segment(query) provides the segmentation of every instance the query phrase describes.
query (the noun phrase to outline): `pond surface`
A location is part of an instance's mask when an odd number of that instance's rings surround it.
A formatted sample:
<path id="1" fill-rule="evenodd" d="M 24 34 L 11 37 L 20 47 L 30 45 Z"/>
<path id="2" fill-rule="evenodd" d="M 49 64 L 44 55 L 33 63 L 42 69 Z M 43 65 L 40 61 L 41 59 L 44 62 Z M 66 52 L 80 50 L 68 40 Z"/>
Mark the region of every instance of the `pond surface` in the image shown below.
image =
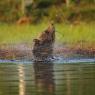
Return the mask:
<path id="1" fill-rule="evenodd" d="M 33 62 L 35 63 L 26 64 L 4 63 L 6 64 L 2 63 L 0 65 L 0 95 L 95 95 L 95 62 L 93 63 L 75 63 L 69 64 L 65 63 L 63 64 L 61 63 L 57 64 L 50 62 L 44 63 L 46 62 Z"/>

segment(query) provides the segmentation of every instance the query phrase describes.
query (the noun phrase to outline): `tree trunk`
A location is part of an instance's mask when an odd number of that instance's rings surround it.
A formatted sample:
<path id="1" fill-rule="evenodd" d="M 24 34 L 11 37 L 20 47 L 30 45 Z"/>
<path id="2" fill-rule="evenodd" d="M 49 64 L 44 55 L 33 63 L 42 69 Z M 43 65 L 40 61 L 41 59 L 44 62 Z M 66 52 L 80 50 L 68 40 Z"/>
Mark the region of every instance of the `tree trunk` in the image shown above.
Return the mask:
<path id="1" fill-rule="evenodd" d="M 25 15 L 25 0 L 21 0 L 21 10 L 22 16 Z"/>
<path id="2" fill-rule="evenodd" d="M 66 5 L 68 8 L 70 4 L 70 0 L 66 0 Z"/>

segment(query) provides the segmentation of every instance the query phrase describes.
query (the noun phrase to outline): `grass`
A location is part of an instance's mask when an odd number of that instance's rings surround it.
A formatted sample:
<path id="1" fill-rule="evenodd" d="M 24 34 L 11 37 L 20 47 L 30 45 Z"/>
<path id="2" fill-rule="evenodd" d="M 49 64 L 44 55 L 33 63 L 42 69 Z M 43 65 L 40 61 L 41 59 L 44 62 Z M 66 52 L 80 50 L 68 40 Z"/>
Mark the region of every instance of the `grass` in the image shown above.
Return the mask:
<path id="1" fill-rule="evenodd" d="M 35 25 L 20 25 L 22 26 L 16 25 L 0 25 L 0 43 L 13 43 L 28 42 L 32 42 L 33 38 L 35 38 L 39 33 L 40 32 L 41 32 L 44 27 L 42 23 L 39 27 L 39 25 L 33 26 Z"/>
<path id="2" fill-rule="evenodd" d="M 58 31 L 57 35 L 58 33 L 57 37 L 58 35 L 57 39 L 61 41 L 62 40 L 64 42 L 71 43 L 75 43 L 81 41 L 94 42 L 95 40 L 95 34 L 94 29 L 95 29 L 93 24 L 81 24 L 77 25 L 58 25 L 57 29 L 58 27 Z"/>
<path id="3" fill-rule="evenodd" d="M 1 45 L 3 43 L 18 43 L 25 42 L 32 43 L 32 41 L 35 37 L 36 39 L 40 33 L 46 29 L 47 25 L 48 24 L 43 23 L 42 24 L 34 25 L 20 25 L 22 26 L 16 25 L 9 25 L 1 24 L 0 27 L 0 41 Z M 63 24 L 57 24 L 55 25 L 56 29 L 56 41 L 61 43 L 62 42 L 71 43 L 75 43 L 79 41 L 95 42 L 95 23 L 85 24 L 86 23 L 82 23 L 77 25 Z"/>

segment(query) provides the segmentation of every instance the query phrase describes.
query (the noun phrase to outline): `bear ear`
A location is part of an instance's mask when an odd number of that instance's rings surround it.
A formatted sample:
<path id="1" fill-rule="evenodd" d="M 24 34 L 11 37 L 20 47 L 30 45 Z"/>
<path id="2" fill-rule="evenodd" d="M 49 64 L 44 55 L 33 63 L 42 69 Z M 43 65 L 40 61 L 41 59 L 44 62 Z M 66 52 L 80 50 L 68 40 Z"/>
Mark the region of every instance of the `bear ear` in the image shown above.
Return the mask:
<path id="1" fill-rule="evenodd" d="M 50 32 L 47 30 L 44 32 L 47 34 Z"/>
<path id="2" fill-rule="evenodd" d="M 33 39 L 33 42 L 39 42 L 39 40 L 37 39 Z"/>

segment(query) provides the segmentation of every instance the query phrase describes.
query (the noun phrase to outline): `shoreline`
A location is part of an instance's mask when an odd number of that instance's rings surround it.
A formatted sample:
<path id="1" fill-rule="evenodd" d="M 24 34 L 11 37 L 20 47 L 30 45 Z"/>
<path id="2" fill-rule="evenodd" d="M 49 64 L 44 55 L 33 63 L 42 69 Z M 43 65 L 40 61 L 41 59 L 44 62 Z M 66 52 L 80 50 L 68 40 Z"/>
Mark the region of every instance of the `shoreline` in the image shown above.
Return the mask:
<path id="1" fill-rule="evenodd" d="M 79 58 L 77 57 L 81 58 L 83 57 L 84 58 L 95 58 L 95 46 L 93 42 L 93 44 L 89 44 L 89 45 L 86 43 L 84 43 L 80 44 L 82 43 L 76 43 L 78 44 L 73 44 L 69 45 L 71 44 L 60 45 L 62 46 L 58 45 L 55 44 L 53 55 L 56 56 L 64 56 L 64 58 Z M 32 51 L 32 44 L 2 44 L 4 45 L 0 45 L 0 59 L 16 60 L 16 59 L 18 60 L 21 59 L 19 60 L 23 59 L 32 60 L 33 56 Z"/>

